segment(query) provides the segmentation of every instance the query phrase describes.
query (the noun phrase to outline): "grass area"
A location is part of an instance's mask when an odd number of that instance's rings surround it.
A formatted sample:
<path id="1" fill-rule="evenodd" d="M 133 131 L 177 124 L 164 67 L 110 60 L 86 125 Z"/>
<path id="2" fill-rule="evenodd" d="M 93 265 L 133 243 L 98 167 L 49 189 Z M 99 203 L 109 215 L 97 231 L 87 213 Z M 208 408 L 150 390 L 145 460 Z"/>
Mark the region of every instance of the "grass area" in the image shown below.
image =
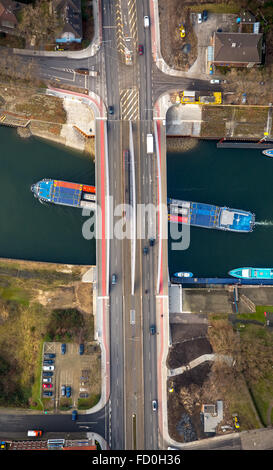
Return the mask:
<path id="1" fill-rule="evenodd" d="M 45 121 L 53 122 L 62 124 L 66 122 L 66 113 L 63 107 L 61 99 L 52 96 L 40 95 L 32 95 L 31 99 L 26 100 L 16 104 L 15 108 L 16 112 L 25 114 L 30 117 L 34 119 Z"/>
<path id="2" fill-rule="evenodd" d="M 239 314 L 238 317 L 243 320 L 257 320 L 265 325 L 251 324 L 244 323 L 245 327 L 240 330 L 241 362 L 242 369 L 245 377 L 254 403 L 261 420 L 264 426 L 273 424 L 271 412 L 271 405 L 273 405 L 273 330 L 265 327 L 266 318 L 264 314 L 265 311 L 273 313 L 273 306 L 256 306 L 256 313 L 248 314 Z"/>
<path id="3" fill-rule="evenodd" d="M 97 404 L 99 402 L 100 396 L 99 394 L 91 394 L 91 396 L 87 398 L 79 398 L 78 401 L 78 409 L 81 410 L 86 410 L 91 408 Z"/>
<path id="4" fill-rule="evenodd" d="M 63 272 L 57 271 L 57 265 L 41 267 L 41 263 L 11 262 L 0 260 L 0 405 L 9 406 L 28 407 L 41 410 L 48 409 L 52 404 L 52 400 L 48 399 L 41 400 L 41 371 L 43 343 L 49 338 L 70 341 L 78 340 L 79 338 L 93 340 L 94 326 L 93 315 L 86 315 L 75 308 L 53 308 L 58 300 L 58 305 L 65 304 L 75 297 L 74 289 L 81 287 L 80 292 L 84 294 L 81 283 L 76 282 L 80 277 L 81 272 L 80 267 L 73 267 L 70 272 Z M 52 305 L 46 302 L 47 296 L 54 301 Z M 43 299 L 42 305 L 38 299 Z"/>
<path id="5" fill-rule="evenodd" d="M 210 13 L 229 14 L 239 14 L 240 12 L 240 5 L 236 2 L 230 1 L 227 3 L 199 3 L 196 5 L 189 6 L 190 10 L 194 12 L 201 12 L 202 10 L 206 10 Z"/>
<path id="6" fill-rule="evenodd" d="M 255 313 L 245 314 L 238 314 L 237 318 L 242 320 L 256 320 L 263 324 L 244 323 L 245 327 L 241 329 L 233 328 L 226 317 L 209 316 L 210 324 L 209 339 L 215 353 L 228 355 L 233 358 L 233 368 L 218 364 L 213 365 L 211 376 L 211 387 L 217 387 L 217 393 L 221 395 L 228 408 L 230 417 L 234 413 L 238 413 L 241 424 L 241 430 L 251 429 L 268 425 L 268 413 L 271 414 L 271 405 L 273 401 L 273 331 L 265 326 L 265 320 L 264 311 L 273 312 L 273 307 L 263 306 L 258 306 Z M 208 383 L 205 389 L 209 389 Z"/>
<path id="7" fill-rule="evenodd" d="M 227 136 L 227 131 L 228 127 L 225 123 L 233 122 L 233 136 L 255 137 L 263 137 L 266 124 L 267 123 L 268 107 L 244 106 L 202 106 L 202 113 L 201 136 L 206 137 L 215 137 L 213 136 L 222 137 Z"/>

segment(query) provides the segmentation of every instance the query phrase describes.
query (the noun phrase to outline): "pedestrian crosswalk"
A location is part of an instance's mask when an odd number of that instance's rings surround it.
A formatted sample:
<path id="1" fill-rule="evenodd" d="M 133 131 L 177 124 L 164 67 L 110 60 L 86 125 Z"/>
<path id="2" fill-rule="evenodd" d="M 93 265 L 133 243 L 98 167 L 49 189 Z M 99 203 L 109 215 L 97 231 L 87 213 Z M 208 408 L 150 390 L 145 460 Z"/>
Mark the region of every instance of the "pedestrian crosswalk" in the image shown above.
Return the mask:
<path id="1" fill-rule="evenodd" d="M 120 98 L 121 114 L 121 119 L 124 120 L 138 120 L 139 118 L 139 92 L 138 88 L 134 87 L 133 88 L 129 88 L 127 89 L 121 90 Z"/>

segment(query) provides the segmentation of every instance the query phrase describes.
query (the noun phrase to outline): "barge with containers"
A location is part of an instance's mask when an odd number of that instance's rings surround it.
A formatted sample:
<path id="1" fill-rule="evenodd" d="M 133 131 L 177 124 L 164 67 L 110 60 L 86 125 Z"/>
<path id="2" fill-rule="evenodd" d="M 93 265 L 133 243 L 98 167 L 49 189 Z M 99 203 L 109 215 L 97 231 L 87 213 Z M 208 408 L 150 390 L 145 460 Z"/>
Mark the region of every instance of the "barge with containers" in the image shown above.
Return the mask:
<path id="1" fill-rule="evenodd" d="M 252 231 L 255 223 L 255 214 L 243 210 L 233 209 L 227 207 L 223 207 L 202 203 L 191 202 L 168 198 L 168 207 L 169 221 L 179 223 L 190 225 L 198 227 L 216 229 L 228 231 L 240 232 L 244 233 Z"/>
<path id="2" fill-rule="evenodd" d="M 62 205 L 80 208 L 95 209 L 96 207 L 96 188 L 93 186 L 50 179 L 46 178 L 30 186 L 31 190 L 38 199 L 42 202 L 47 202 L 59 205 Z"/>

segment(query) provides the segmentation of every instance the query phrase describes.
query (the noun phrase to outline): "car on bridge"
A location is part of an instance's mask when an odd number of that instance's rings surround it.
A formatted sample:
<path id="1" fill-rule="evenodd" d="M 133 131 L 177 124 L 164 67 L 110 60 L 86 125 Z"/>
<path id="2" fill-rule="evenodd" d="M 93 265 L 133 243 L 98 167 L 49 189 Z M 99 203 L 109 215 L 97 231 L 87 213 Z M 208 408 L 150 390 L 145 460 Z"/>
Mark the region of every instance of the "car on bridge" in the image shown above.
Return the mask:
<path id="1" fill-rule="evenodd" d="M 152 409 L 153 411 L 157 411 L 158 407 L 158 403 L 156 399 L 152 400 Z"/>
<path id="2" fill-rule="evenodd" d="M 150 334 L 153 335 L 156 333 L 156 326 L 154 325 L 150 325 Z"/>

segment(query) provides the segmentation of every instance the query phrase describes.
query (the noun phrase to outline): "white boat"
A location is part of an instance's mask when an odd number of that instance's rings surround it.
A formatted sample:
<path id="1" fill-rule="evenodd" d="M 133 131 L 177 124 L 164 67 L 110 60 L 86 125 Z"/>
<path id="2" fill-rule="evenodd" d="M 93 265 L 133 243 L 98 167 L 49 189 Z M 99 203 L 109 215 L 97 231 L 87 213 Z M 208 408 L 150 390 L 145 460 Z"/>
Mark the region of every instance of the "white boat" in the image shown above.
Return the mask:
<path id="1" fill-rule="evenodd" d="M 273 157 L 273 149 L 266 149 L 268 150 L 263 150 L 262 153 L 267 156 L 269 157 Z"/>
<path id="2" fill-rule="evenodd" d="M 189 272 L 178 272 L 173 275 L 176 277 L 182 277 L 186 278 L 193 277 L 193 273 Z"/>

